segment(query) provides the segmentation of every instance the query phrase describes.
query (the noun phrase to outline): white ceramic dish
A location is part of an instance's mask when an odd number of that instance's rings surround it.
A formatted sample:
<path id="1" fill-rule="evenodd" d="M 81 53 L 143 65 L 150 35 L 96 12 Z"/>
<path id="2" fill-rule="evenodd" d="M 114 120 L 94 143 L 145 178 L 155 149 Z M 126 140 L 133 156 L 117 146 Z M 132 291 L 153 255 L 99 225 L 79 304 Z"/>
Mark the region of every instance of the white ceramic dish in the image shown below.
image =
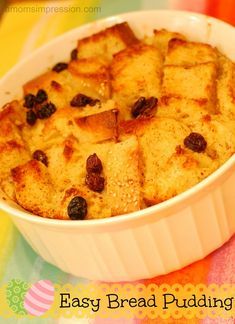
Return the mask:
<path id="1" fill-rule="evenodd" d="M 78 221 L 66 221 L 45 219 L 32 215 L 13 203 L 0 200 L 0 208 L 10 214 L 15 224 L 34 250 L 46 260 L 63 270 L 74 275 L 96 280 L 111 281 L 128 281 L 149 278 L 176 270 L 204 257 L 227 241 L 235 231 L 235 201 L 234 197 L 235 183 L 235 155 L 219 169 L 206 179 L 188 191 L 174 198 L 155 206 L 130 214 L 102 220 Z M 206 42 L 216 46 L 230 58 L 235 61 L 235 44 L 232 40 L 235 36 L 235 28 L 213 18 L 191 13 L 172 11 L 146 11 L 123 14 L 80 27 L 65 34 L 39 49 L 12 69 L 0 82 L 0 106 L 13 99 L 22 95 L 22 85 L 48 68 L 59 61 L 68 59 L 70 51 L 75 47 L 77 40 L 121 21 L 128 21 L 139 38 L 151 33 L 154 28 L 164 28 L 174 31 L 182 32 L 192 40 Z"/>

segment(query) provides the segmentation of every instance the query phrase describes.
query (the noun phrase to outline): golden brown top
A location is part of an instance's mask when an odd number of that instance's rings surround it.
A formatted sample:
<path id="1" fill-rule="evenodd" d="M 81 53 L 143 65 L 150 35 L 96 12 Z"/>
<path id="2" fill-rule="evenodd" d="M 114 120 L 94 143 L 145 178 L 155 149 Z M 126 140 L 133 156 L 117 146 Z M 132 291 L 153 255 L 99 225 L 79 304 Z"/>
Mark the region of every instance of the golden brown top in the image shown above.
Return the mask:
<path id="1" fill-rule="evenodd" d="M 137 39 L 127 23 L 121 23 L 79 41 L 76 49 L 72 51 L 70 62 L 59 62 L 50 70 L 24 85 L 24 100 L 8 103 L 0 113 L 0 184 L 5 195 L 14 200 L 25 209 L 39 216 L 63 219 L 85 219 L 109 217 L 127 213 L 164 201 L 190 188 L 208 176 L 229 158 L 235 151 L 235 64 L 210 45 L 189 41 L 181 34 L 164 30 L 154 30 L 152 36 L 141 40 Z"/>

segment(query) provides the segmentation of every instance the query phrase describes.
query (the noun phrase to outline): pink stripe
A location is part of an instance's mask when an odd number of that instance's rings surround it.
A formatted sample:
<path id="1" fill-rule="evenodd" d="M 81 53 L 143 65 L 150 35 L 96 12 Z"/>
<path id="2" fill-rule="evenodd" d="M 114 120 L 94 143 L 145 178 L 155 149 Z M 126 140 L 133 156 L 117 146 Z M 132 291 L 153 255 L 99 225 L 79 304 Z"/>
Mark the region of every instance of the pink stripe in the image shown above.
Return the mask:
<path id="1" fill-rule="evenodd" d="M 170 0 L 169 6 L 171 10 L 172 9 L 189 10 L 199 12 L 205 12 L 206 6 L 206 1 L 204 0 L 191 1 L 189 0 Z"/>
<path id="2" fill-rule="evenodd" d="M 53 303 L 51 302 L 47 303 L 49 302 L 47 300 L 45 304 L 43 299 L 39 300 L 41 299 L 37 297 L 39 296 L 33 296 L 33 294 L 31 294 L 30 290 L 27 295 L 26 295 L 29 300 L 33 303 L 38 304 L 38 306 L 48 309 L 49 309 L 51 304 Z"/>
<path id="3" fill-rule="evenodd" d="M 235 234 L 230 240 L 219 249 L 215 251 L 212 255 L 212 260 L 211 267 L 210 271 L 208 275 L 208 284 L 214 283 L 220 285 L 225 284 L 223 283 L 232 284 L 235 282 L 235 274 L 234 270 L 235 266 Z"/>
<path id="4" fill-rule="evenodd" d="M 48 290 L 53 292 L 54 294 L 54 288 L 52 282 L 49 280 L 42 280 L 38 282 L 42 285 L 41 286 Z"/>
<path id="5" fill-rule="evenodd" d="M 31 289 L 32 290 L 38 295 L 42 297 L 43 298 L 48 299 L 46 300 L 53 301 L 54 299 L 54 295 L 50 296 L 48 296 L 48 295 L 44 293 L 35 286 L 32 286 Z"/>
<path id="6" fill-rule="evenodd" d="M 41 291 L 46 294 L 49 295 L 53 296 L 54 294 L 54 292 L 49 290 L 42 286 L 41 281 L 39 281 L 35 286 Z"/>
<path id="7" fill-rule="evenodd" d="M 27 297 L 27 295 L 24 301 L 24 306 L 28 311 L 27 306 L 28 306 L 34 311 L 35 309 L 38 313 L 39 312 L 42 314 L 46 312 L 48 310 L 46 309 L 41 307 L 36 304 L 33 304 Z"/>
<path id="8" fill-rule="evenodd" d="M 24 308 L 27 310 L 28 314 L 35 316 L 41 316 L 42 314 L 42 313 L 35 310 L 28 305 L 24 305 Z"/>
<path id="9" fill-rule="evenodd" d="M 33 298 L 34 298 L 45 304 L 46 304 L 50 305 L 52 301 L 44 298 L 35 293 L 32 289 L 28 292 L 27 297 L 29 293 Z"/>

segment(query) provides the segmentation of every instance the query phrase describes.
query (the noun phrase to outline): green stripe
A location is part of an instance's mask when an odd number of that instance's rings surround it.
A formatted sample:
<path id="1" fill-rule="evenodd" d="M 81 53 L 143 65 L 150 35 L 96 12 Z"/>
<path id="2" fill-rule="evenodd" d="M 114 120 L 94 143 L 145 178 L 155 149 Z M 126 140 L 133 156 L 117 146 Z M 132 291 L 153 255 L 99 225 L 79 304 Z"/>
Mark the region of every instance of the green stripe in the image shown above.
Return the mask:
<path id="1" fill-rule="evenodd" d="M 100 0 L 101 12 L 97 14 L 97 18 L 101 18 L 114 15 L 125 12 L 138 10 L 142 8 L 142 1 L 140 0 L 122 0 L 116 1 L 104 0 Z"/>

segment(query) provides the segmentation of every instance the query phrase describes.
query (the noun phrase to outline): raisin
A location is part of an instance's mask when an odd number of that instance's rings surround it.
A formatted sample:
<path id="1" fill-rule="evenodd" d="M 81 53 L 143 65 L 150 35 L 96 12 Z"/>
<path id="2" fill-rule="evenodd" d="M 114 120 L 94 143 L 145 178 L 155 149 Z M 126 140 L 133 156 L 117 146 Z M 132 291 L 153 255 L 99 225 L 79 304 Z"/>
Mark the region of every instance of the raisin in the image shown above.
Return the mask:
<path id="1" fill-rule="evenodd" d="M 24 98 L 25 102 L 24 103 L 24 107 L 29 108 L 29 109 L 33 108 L 36 102 L 36 98 L 35 95 L 31 94 L 27 94 Z"/>
<path id="2" fill-rule="evenodd" d="M 87 214 L 87 204 L 86 200 L 82 197 L 78 196 L 75 196 L 70 202 L 67 208 L 67 212 L 69 217 L 73 220 L 84 220 Z"/>
<path id="3" fill-rule="evenodd" d="M 45 119 L 50 117 L 56 110 L 56 108 L 54 104 L 50 102 L 48 103 L 47 103 L 40 108 L 37 112 L 37 117 L 40 119 Z"/>
<path id="4" fill-rule="evenodd" d="M 85 182 L 89 189 L 96 192 L 100 192 L 103 191 L 104 187 L 104 185 L 105 179 L 98 174 L 94 173 L 90 173 L 86 175 L 86 177 Z"/>
<path id="5" fill-rule="evenodd" d="M 140 115 L 142 111 L 146 101 L 145 97 L 140 97 L 134 104 L 131 111 L 132 115 L 135 118 L 139 116 L 137 115 Z"/>
<path id="6" fill-rule="evenodd" d="M 102 172 L 103 166 L 102 168 L 102 163 L 98 156 L 97 156 L 95 152 L 94 154 L 90 155 L 87 159 L 86 164 L 86 169 L 88 173 L 96 173 L 100 174 Z"/>
<path id="7" fill-rule="evenodd" d="M 60 91 L 62 88 L 61 84 L 53 80 L 51 82 L 51 87 L 58 91 Z"/>
<path id="8" fill-rule="evenodd" d="M 151 112 L 153 108 L 157 105 L 158 99 L 154 97 L 151 97 L 147 99 L 144 97 L 140 97 L 134 104 L 131 111 L 133 117 L 136 118 L 139 116 L 147 116 L 151 115 Z"/>
<path id="9" fill-rule="evenodd" d="M 98 103 L 100 103 L 100 100 L 98 99 L 92 99 L 89 104 L 90 106 L 94 106 Z"/>
<path id="10" fill-rule="evenodd" d="M 52 69 L 53 71 L 59 73 L 64 70 L 67 69 L 68 65 L 67 63 L 59 62 L 61 63 L 57 63 Z"/>
<path id="11" fill-rule="evenodd" d="M 30 110 L 26 112 L 26 120 L 28 124 L 32 126 L 36 123 L 37 117 L 34 111 L 32 110 Z"/>
<path id="12" fill-rule="evenodd" d="M 77 60 L 77 57 L 78 51 L 76 48 L 72 50 L 71 53 L 71 60 Z"/>
<path id="13" fill-rule="evenodd" d="M 48 159 L 46 155 L 43 151 L 39 150 L 36 150 L 33 154 L 33 159 L 37 160 L 41 162 L 46 166 L 48 166 Z"/>
<path id="14" fill-rule="evenodd" d="M 191 150 L 195 152 L 201 153 L 201 152 L 205 151 L 206 147 L 207 147 L 207 143 L 203 136 L 200 134 L 195 132 L 191 132 L 184 140 L 184 145 Z"/>
<path id="15" fill-rule="evenodd" d="M 94 99 L 83 94 L 78 94 L 71 100 L 70 105 L 73 107 L 85 107 L 87 105 L 93 106 L 97 103 L 101 101 L 97 99 Z"/>
<path id="16" fill-rule="evenodd" d="M 38 90 L 36 97 L 36 101 L 39 105 L 40 104 L 47 100 L 48 98 L 46 91 L 42 89 Z"/>
<path id="17" fill-rule="evenodd" d="M 151 97 L 147 99 L 146 98 L 145 109 L 146 110 L 151 110 L 157 105 L 158 101 L 159 100 L 155 97 Z"/>

